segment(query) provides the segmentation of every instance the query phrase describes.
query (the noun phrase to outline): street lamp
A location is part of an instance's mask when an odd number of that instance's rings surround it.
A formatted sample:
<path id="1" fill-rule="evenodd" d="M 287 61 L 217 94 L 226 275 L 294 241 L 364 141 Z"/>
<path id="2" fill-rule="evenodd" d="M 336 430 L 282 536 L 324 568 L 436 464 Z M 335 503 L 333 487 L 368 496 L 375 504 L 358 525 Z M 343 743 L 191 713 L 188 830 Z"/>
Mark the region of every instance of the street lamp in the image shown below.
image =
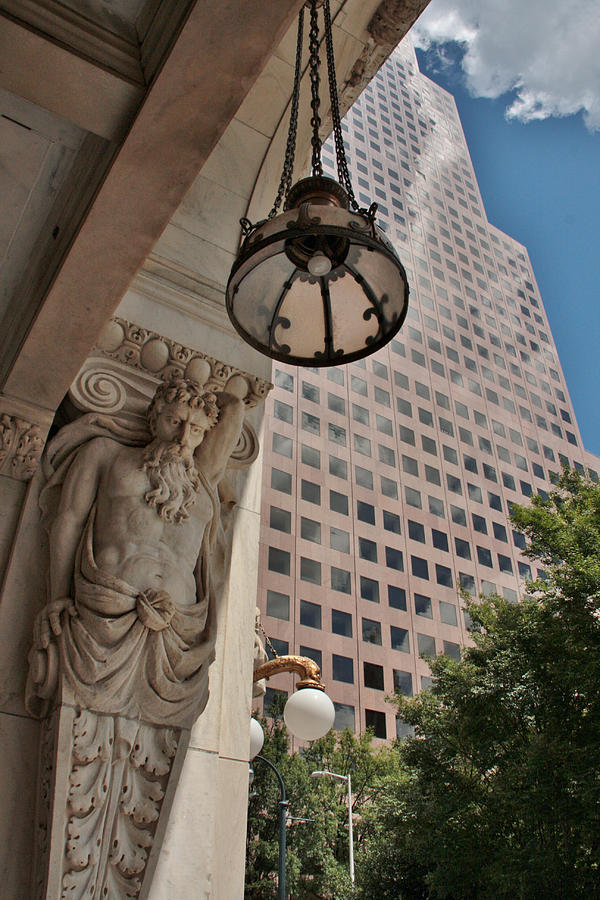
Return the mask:
<path id="1" fill-rule="evenodd" d="M 277 896 L 278 900 L 285 900 L 286 892 L 286 826 L 288 802 L 286 797 L 285 786 L 282 778 L 278 770 L 273 763 L 261 755 L 257 755 L 253 758 L 264 763 L 276 774 L 280 790 L 279 813 L 278 821 L 279 823 L 279 842 L 278 865 L 278 891 Z"/>
<path id="2" fill-rule="evenodd" d="M 314 661 L 306 657 L 291 655 L 275 657 L 254 670 L 253 679 L 254 683 L 284 672 L 301 674 L 301 679 L 296 686 L 298 690 L 288 700 L 284 709 L 284 720 L 291 733 L 303 740 L 314 740 L 326 734 L 333 725 L 335 714 L 333 703 L 326 693 L 320 677 L 320 668 Z M 286 827 L 287 803 L 284 783 L 278 770 L 269 760 L 259 754 L 264 742 L 264 733 L 258 721 L 251 718 L 249 757 L 251 763 L 255 759 L 262 761 L 275 773 L 280 786 L 279 821 L 278 892 L 278 900 L 285 900 L 286 862 Z"/>
<path id="3" fill-rule="evenodd" d="M 400 329 L 407 315 L 409 290 L 406 273 L 390 241 L 376 223 L 377 203 L 361 209 L 353 191 L 344 146 L 337 90 L 329 0 L 307 0 L 310 22 L 308 71 L 311 85 L 312 174 L 292 185 L 302 64 L 304 6 L 299 14 L 294 83 L 285 159 L 278 192 L 268 217 L 253 224 L 246 218 L 241 220 L 244 238 L 230 275 L 226 292 L 226 307 L 232 324 L 246 342 L 269 358 L 300 366 L 322 366 L 341 365 L 372 354 L 389 342 Z M 318 8 L 323 8 L 324 39 L 339 182 L 324 175 L 321 157 L 319 76 L 320 58 Z"/>
<path id="4" fill-rule="evenodd" d="M 328 770 L 318 770 L 311 773 L 313 777 L 327 776 L 336 779 L 347 782 L 348 802 L 348 816 L 349 838 L 349 870 L 351 882 L 353 885 L 355 880 L 354 867 L 353 829 L 352 810 L 352 799 L 351 778 L 350 774 L 344 775 L 332 772 Z"/>
<path id="5" fill-rule="evenodd" d="M 334 723 L 335 711 L 332 701 L 327 695 L 321 680 L 320 668 L 314 661 L 306 657 L 291 655 L 275 657 L 254 670 L 253 678 L 254 682 L 271 677 L 282 672 L 294 672 L 301 675 L 301 680 L 296 683 L 297 691 L 287 701 L 284 710 L 284 720 L 291 733 L 302 740 L 309 741 L 322 737 L 330 730 Z"/>

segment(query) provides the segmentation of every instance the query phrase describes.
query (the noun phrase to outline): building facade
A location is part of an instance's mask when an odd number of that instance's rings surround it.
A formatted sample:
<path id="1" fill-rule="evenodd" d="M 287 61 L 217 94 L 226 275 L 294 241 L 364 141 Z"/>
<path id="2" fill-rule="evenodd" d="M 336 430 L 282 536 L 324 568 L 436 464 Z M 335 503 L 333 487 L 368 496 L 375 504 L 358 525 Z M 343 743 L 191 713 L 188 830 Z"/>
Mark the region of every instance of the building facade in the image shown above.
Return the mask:
<path id="1" fill-rule="evenodd" d="M 457 658 L 468 637 L 460 587 L 472 594 L 496 592 L 515 602 L 523 592 L 525 580 L 538 574 L 523 555 L 524 541 L 509 525 L 509 507 L 547 489 L 564 461 L 595 476 L 599 460 L 585 451 L 526 247 L 488 222 L 453 97 L 419 72 L 415 52 L 406 40 L 390 57 L 344 119 L 343 128 L 355 191 L 361 205 L 379 204 L 378 221 L 396 247 L 408 273 L 411 292 L 408 316 L 397 338 L 376 355 L 341 368 L 311 369 L 275 364 L 265 426 L 258 603 L 266 631 L 277 653 L 299 653 L 317 660 L 336 708 L 336 728 L 373 729 L 376 737 L 389 739 L 407 730 L 385 698 L 398 690 L 409 696 L 430 685 L 431 673 L 425 657 L 443 653 Z M 292 691 L 291 675 L 271 680 L 266 707 L 276 691 Z M 324 146 L 324 168 L 335 177 L 332 141 Z"/>

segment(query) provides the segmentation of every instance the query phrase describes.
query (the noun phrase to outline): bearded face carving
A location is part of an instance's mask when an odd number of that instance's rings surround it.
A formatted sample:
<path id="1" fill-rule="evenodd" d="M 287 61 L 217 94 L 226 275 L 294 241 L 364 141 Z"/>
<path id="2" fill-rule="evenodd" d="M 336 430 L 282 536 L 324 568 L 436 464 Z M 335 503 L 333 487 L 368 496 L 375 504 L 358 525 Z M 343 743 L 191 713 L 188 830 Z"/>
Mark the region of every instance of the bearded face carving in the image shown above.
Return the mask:
<path id="1" fill-rule="evenodd" d="M 151 489 L 145 493 L 145 502 L 157 511 L 159 516 L 169 522 L 181 524 L 187 520 L 201 484 L 194 462 L 194 451 L 200 445 L 207 431 L 215 425 L 218 415 L 215 395 L 210 393 L 200 394 L 190 382 L 178 382 L 159 387 L 148 413 L 149 426 L 154 438 L 145 450 L 142 467 L 149 479 Z"/>

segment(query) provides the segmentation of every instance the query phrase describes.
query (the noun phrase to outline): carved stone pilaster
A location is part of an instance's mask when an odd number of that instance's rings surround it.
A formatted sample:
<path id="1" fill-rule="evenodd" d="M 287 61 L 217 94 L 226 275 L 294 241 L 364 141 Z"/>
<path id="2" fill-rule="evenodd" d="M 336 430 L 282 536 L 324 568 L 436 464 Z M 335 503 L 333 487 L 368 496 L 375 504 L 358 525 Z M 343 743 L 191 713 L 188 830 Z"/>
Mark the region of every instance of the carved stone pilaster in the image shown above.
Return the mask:
<path id="1" fill-rule="evenodd" d="M 37 856 L 33 895 L 36 900 L 127 900 L 147 895 L 160 844 L 156 834 L 163 834 L 190 733 L 179 728 L 151 725 L 118 716 L 101 715 L 90 711 L 63 706 L 45 721 L 41 747 L 41 789 L 37 818 Z"/>
<path id="2" fill-rule="evenodd" d="M 245 468 L 258 454 L 258 437 L 243 415 L 263 400 L 271 385 L 242 371 L 127 322 L 112 319 L 72 385 L 61 417 L 65 424 L 48 444 L 42 467 L 46 482 L 39 495 L 44 526 L 50 534 L 50 584 L 66 558 L 73 577 L 64 582 L 63 595 L 51 595 L 36 620 L 27 691 L 26 709 L 43 718 L 36 827 L 37 851 L 33 888 L 34 900 L 144 900 L 148 895 L 192 727 L 208 700 L 209 667 L 214 659 L 222 596 L 227 575 L 234 493 L 224 470 Z M 164 468 L 152 483 L 144 463 L 157 467 L 164 448 L 184 450 L 183 432 L 168 432 L 176 412 L 203 433 L 195 447 L 207 452 L 193 457 L 195 498 L 179 525 L 148 500 L 155 489 L 170 488 L 165 500 L 178 500 L 186 486 L 182 467 Z M 61 524 L 77 520 L 77 533 Z M 178 409 L 188 403 L 189 421 Z M 120 550 L 128 565 L 119 569 Z M 125 495 L 117 485 L 134 486 Z"/>
<path id="3" fill-rule="evenodd" d="M 3 413 L 0 417 L 0 474 L 10 476 L 18 480 L 28 481 L 35 472 L 39 464 L 44 445 L 45 433 L 41 427 L 19 417 Z"/>

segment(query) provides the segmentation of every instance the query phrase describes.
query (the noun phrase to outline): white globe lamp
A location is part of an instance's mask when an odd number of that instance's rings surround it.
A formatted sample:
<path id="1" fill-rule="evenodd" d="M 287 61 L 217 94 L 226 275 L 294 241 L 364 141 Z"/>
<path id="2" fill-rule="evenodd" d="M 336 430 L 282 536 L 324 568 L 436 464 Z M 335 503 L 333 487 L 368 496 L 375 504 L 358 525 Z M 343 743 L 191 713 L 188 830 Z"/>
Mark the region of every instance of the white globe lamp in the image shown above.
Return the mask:
<path id="1" fill-rule="evenodd" d="M 334 706 L 331 700 L 323 690 L 310 687 L 303 687 L 295 692 L 288 700 L 284 709 L 284 721 L 290 732 L 302 740 L 307 741 L 312 741 L 324 736 L 333 726 L 335 714 Z"/>
<path id="2" fill-rule="evenodd" d="M 255 719 L 251 717 L 250 730 L 250 743 L 249 760 L 253 760 L 260 752 L 264 743 L 264 732 L 259 722 Z"/>

